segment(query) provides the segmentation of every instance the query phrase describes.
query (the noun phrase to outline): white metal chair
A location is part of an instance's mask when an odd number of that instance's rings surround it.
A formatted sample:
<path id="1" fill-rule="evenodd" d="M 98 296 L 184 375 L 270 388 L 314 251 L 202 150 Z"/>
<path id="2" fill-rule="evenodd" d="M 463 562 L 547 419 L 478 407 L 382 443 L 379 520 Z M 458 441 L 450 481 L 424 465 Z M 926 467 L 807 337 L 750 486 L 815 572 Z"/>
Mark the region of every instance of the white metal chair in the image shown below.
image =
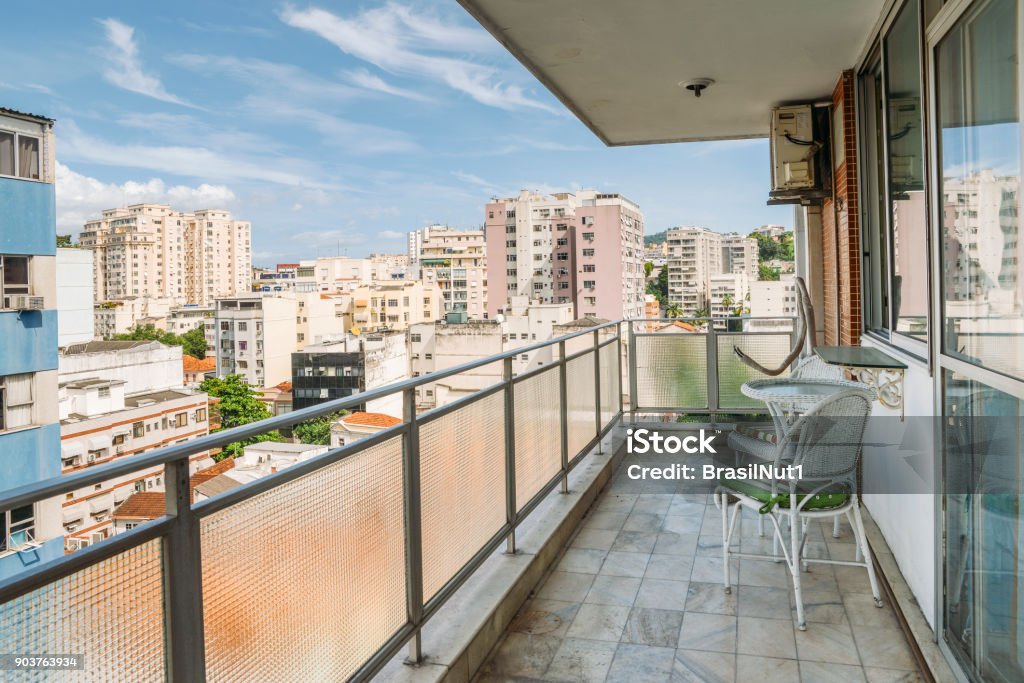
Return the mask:
<path id="1" fill-rule="evenodd" d="M 721 479 L 713 497 L 722 514 L 725 592 L 731 591 L 730 562 L 732 557 L 778 560 L 778 556 L 734 552 L 731 547 L 737 518 L 741 508 L 751 508 L 771 521 L 777 543 L 792 576 L 797 608 L 798 628 L 805 630 L 806 624 L 801 591 L 801 574 L 811 562 L 866 567 L 876 605 L 880 607 L 882 603 L 860 512 L 856 471 L 862 452 L 863 438 L 874 395 L 866 389 L 850 388 L 825 399 L 796 420 L 776 447 L 773 465 L 801 467 L 800 479 L 734 480 Z M 856 561 L 846 561 L 806 557 L 806 535 L 808 524 L 813 520 L 844 516 L 850 521 L 859 552 Z M 788 526 L 788 544 L 783 527 Z"/>

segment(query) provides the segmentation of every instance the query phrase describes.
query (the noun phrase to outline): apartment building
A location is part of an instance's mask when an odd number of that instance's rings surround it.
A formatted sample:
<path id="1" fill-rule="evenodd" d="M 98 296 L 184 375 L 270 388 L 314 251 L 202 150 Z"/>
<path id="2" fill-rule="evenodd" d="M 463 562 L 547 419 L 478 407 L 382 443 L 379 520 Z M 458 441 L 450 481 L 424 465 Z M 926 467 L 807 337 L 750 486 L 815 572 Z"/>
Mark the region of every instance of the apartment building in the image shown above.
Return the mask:
<path id="1" fill-rule="evenodd" d="M 490 320 L 465 320 L 453 313 L 446 320 L 416 324 L 409 328 L 410 365 L 413 376 L 425 375 L 469 362 L 483 356 L 492 355 L 532 345 L 550 339 L 558 326 L 567 324 L 573 320 L 573 304 L 534 304 L 526 296 L 516 296 Z M 438 407 L 493 384 L 501 378 L 502 368 L 500 362 L 417 387 L 417 405 L 423 409 Z M 521 353 L 513 359 L 513 373 L 520 374 L 552 362 L 552 347 Z"/>
<path id="2" fill-rule="evenodd" d="M 207 209 L 190 212 L 177 211 L 164 204 L 139 204 L 102 211 L 100 218 L 88 221 L 79 237 L 82 246 L 93 249 L 96 256 L 95 279 L 95 296 L 98 303 L 135 297 L 170 300 L 176 304 L 211 304 L 215 298 L 233 296 L 250 290 L 251 282 L 251 227 L 248 222 L 233 219 L 228 211 Z"/>
<path id="3" fill-rule="evenodd" d="M 121 299 L 104 301 L 93 306 L 94 336 L 99 339 L 110 339 L 119 334 L 125 333 L 138 326 L 150 324 L 159 329 L 164 329 L 167 323 L 166 318 L 174 303 L 171 299 L 132 296 Z"/>
<path id="4" fill-rule="evenodd" d="M 169 332 L 180 336 L 198 327 L 203 327 L 207 345 L 207 356 L 214 356 L 214 348 L 216 341 L 215 325 L 216 311 L 215 306 L 187 305 L 170 309 L 166 314 L 164 329 Z"/>
<path id="5" fill-rule="evenodd" d="M 782 237 L 782 235 L 789 230 L 784 226 L 771 224 L 766 224 L 752 230 L 750 234 L 761 234 L 776 240 Z"/>
<path id="6" fill-rule="evenodd" d="M 297 329 L 298 303 L 294 298 L 249 296 L 245 297 L 220 299 L 216 301 L 215 331 L 216 335 L 214 347 L 217 361 L 217 376 L 233 374 L 241 375 L 248 384 L 257 387 L 271 386 L 290 379 L 290 355 L 298 350 Z"/>
<path id="7" fill-rule="evenodd" d="M 409 374 L 409 354 L 404 332 L 389 332 L 356 336 L 347 334 L 337 339 L 311 345 L 291 356 L 291 378 L 292 406 L 296 410 L 331 400 L 342 398 L 407 378 Z M 401 395 L 396 394 L 369 402 L 361 409 L 401 417 L 402 413 Z"/>
<path id="8" fill-rule="evenodd" d="M 95 333 L 93 279 L 93 254 L 91 250 L 78 248 L 57 248 L 56 253 L 56 292 L 58 315 L 58 346 L 63 347 L 73 343 L 80 343 L 92 340 Z"/>
<path id="9" fill-rule="evenodd" d="M 0 489 L 15 488 L 60 474 L 58 413 L 56 404 L 58 331 L 56 265 L 53 119 L 0 108 L 0 206 L 6 207 L 0 213 L 0 399 Z M 0 512 L 0 580 L 20 572 L 37 562 L 55 559 L 62 553 L 59 501 L 45 501 Z"/>
<path id="10" fill-rule="evenodd" d="M 419 252 L 416 260 L 424 283 L 428 285 L 435 283 L 439 286 L 443 299 L 443 313 L 464 310 L 469 318 L 482 319 L 487 317 L 487 285 L 488 279 L 487 248 L 484 230 L 453 230 L 447 226 L 435 225 L 415 231 L 416 239 L 410 234 L 410 244 L 418 244 Z"/>
<path id="11" fill-rule="evenodd" d="M 749 300 L 751 289 L 748 277 L 744 271 L 739 273 L 725 273 L 712 276 L 709 280 L 709 313 L 716 329 L 727 329 L 726 318 L 743 315 L 749 311 Z"/>
<path id="12" fill-rule="evenodd" d="M 152 449 L 183 442 L 206 435 L 209 431 L 207 394 L 177 389 L 150 390 L 127 395 L 125 380 L 94 377 L 62 383 L 60 389 L 61 444 L 60 451 L 62 474 L 71 474 L 92 466 L 143 453 Z M 67 492 L 62 501 L 61 513 L 67 551 L 74 551 L 103 540 L 114 534 L 112 514 L 118 505 L 137 492 L 164 491 L 164 467 L 156 467 L 115 478 L 101 484 Z M 194 471 L 213 464 L 207 451 L 190 457 L 190 468 Z"/>
<path id="13" fill-rule="evenodd" d="M 436 282 L 423 282 L 409 280 L 358 287 L 351 292 L 352 326 L 362 332 L 400 330 L 406 329 L 409 325 L 425 321 L 436 320 L 442 316 L 443 305 L 442 291 Z"/>
<path id="14" fill-rule="evenodd" d="M 517 197 L 493 200 L 485 207 L 488 268 L 488 315 L 492 318 L 511 296 L 524 295 L 539 303 L 572 303 L 576 317 L 597 316 L 613 319 L 641 316 L 643 311 L 644 279 L 643 213 L 636 204 L 618 194 L 590 190 L 546 196 L 524 190 Z"/>
<path id="15" fill-rule="evenodd" d="M 793 325 L 792 319 L 798 315 L 796 277 L 792 275 L 782 275 L 778 281 L 760 281 L 750 289 L 750 298 L 749 303 L 750 319 L 745 321 L 744 329 L 748 331 L 791 330 Z M 772 320 L 767 318 L 779 318 L 782 320 Z"/>
<path id="16" fill-rule="evenodd" d="M 666 239 L 668 250 L 668 298 L 670 302 L 679 305 L 684 316 L 693 316 L 700 310 L 707 310 L 711 304 L 711 277 L 722 274 L 744 274 L 749 282 L 758 279 L 758 247 L 755 239 L 736 234 L 722 234 L 700 226 L 682 226 L 668 229 Z"/>

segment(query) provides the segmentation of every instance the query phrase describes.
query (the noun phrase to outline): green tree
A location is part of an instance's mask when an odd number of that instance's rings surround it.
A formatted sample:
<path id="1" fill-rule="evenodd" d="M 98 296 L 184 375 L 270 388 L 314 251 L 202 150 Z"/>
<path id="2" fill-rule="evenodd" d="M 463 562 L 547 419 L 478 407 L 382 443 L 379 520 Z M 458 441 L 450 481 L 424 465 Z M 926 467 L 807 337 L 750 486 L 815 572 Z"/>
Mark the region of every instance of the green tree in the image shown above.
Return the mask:
<path id="1" fill-rule="evenodd" d="M 676 302 L 672 302 L 667 306 L 666 311 L 666 317 L 671 318 L 678 318 L 682 316 L 682 310 L 680 305 Z"/>
<path id="2" fill-rule="evenodd" d="M 209 378 L 200 383 L 200 390 L 206 392 L 209 396 L 219 399 L 217 403 L 212 405 L 219 418 L 220 427 L 214 431 L 220 431 L 248 424 L 269 418 L 271 414 L 265 404 L 256 398 L 258 392 L 245 382 L 240 375 L 229 375 L 222 378 Z M 283 442 L 284 438 L 277 430 L 266 433 L 228 444 L 219 456 L 215 456 L 216 461 L 228 457 L 239 457 L 246 445 L 268 441 Z"/>
<path id="3" fill-rule="evenodd" d="M 66 235 L 62 235 L 58 234 L 56 237 L 56 246 L 59 248 L 67 248 L 76 246 L 72 243 L 72 238 L 70 234 Z"/>
<path id="4" fill-rule="evenodd" d="M 649 277 L 654 268 L 654 264 L 648 261 L 644 263 L 644 267 L 645 277 Z"/>
<path id="5" fill-rule="evenodd" d="M 758 279 L 762 281 L 779 281 L 781 272 L 780 268 L 769 266 L 763 262 L 758 265 Z"/>
<path id="6" fill-rule="evenodd" d="M 658 276 L 658 288 L 662 295 L 661 301 L 664 305 L 666 301 L 667 303 L 669 290 L 668 281 L 669 275 L 667 263 L 662 268 Z"/>
<path id="7" fill-rule="evenodd" d="M 146 324 L 137 326 L 124 333 L 114 335 L 114 340 L 149 341 L 158 341 L 166 345 L 177 346 L 182 346 L 179 336 L 155 327 L 153 324 Z"/>
<path id="8" fill-rule="evenodd" d="M 705 320 L 709 318 L 709 310 L 705 307 L 701 307 L 696 310 L 693 317 L 698 320 Z"/>
<path id="9" fill-rule="evenodd" d="M 181 344 L 183 348 L 183 353 L 199 359 L 204 359 L 206 355 L 207 343 L 203 326 L 200 325 L 180 336 Z"/>
<path id="10" fill-rule="evenodd" d="M 319 445 L 330 445 L 331 425 L 340 418 L 349 414 L 349 410 L 342 410 L 337 412 L 301 423 L 297 425 L 293 428 L 292 433 L 301 443 Z"/>

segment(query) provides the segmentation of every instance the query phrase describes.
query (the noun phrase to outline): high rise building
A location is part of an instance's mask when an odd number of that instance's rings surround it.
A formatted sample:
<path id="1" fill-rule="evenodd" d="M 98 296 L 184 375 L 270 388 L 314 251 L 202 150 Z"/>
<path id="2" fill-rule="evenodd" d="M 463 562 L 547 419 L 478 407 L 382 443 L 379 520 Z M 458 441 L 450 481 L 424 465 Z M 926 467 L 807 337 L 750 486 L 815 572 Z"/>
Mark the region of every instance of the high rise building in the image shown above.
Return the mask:
<path id="1" fill-rule="evenodd" d="M 215 298 L 235 296 L 250 290 L 252 276 L 250 223 L 233 219 L 228 211 L 207 209 L 191 212 L 174 211 L 168 204 L 138 204 L 103 211 L 100 218 L 87 222 L 79 238 L 82 246 L 95 251 L 95 296 L 98 303 L 137 297 L 169 300 L 175 304 L 210 305 Z"/>
<path id="2" fill-rule="evenodd" d="M 57 405 L 58 327 L 57 321 L 56 244 L 53 119 L 0 108 L 0 207 L 0 287 L 0 454 L 0 489 L 14 488 L 60 475 L 60 431 Z M 17 574 L 42 561 L 57 559 L 63 552 L 59 502 L 55 499 L 0 512 L 0 579 Z"/>
<path id="3" fill-rule="evenodd" d="M 290 379 L 291 375 L 290 360 L 291 354 L 298 350 L 297 333 L 298 303 L 294 298 L 249 296 L 216 300 L 215 347 L 218 376 L 240 374 L 248 384 L 257 387 L 271 386 Z"/>
<path id="4" fill-rule="evenodd" d="M 618 194 L 590 190 L 546 196 L 524 190 L 517 197 L 492 200 L 486 207 L 486 229 L 488 268 L 488 316 L 493 317 L 511 296 L 524 295 L 538 303 L 573 303 L 575 317 L 634 318 L 642 316 L 644 307 L 643 216 L 639 206 Z"/>
<path id="5" fill-rule="evenodd" d="M 668 248 L 668 301 L 680 306 L 683 316 L 692 316 L 702 309 L 707 310 L 711 304 L 711 277 L 723 274 L 743 274 L 750 282 L 758 279 L 758 247 L 755 239 L 736 234 L 722 234 L 700 226 L 683 226 L 669 229 L 666 237 Z"/>
<path id="6" fill-rule="evenodd" d="M 419 245 L 418 261 L 422 280 L 427 284 L 436 283 L 441 290 L 443 301 L 443 312 L 465 311 L 470 318 L 479 319 L 486 318 L 488 289 L 487 247 L 483 230 L 458 231 L 445 226 L 430 226 L 414 232 L 419 236 L 415 240 L 410 232 L 410 246 L 416 241 Z"/>

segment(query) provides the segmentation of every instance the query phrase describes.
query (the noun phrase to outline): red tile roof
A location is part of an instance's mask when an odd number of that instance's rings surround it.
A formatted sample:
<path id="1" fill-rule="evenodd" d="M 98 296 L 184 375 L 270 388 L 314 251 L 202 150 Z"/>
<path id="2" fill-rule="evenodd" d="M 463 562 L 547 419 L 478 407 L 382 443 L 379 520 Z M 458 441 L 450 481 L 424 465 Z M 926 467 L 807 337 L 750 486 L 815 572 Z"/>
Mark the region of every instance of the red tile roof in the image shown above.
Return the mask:
<path id="1" fill-rule="evenodd" d="M 216 359 L 211 357 L 199 359 L 189 355 L 182 355 L 183 371 L 186 373 L 204 373 L 216 370 Z"/>
<path id="2" fill-rule="evenodd" d="M 400 424 L 402 420 L 389 415 L 380 413 L 358 412 L 342 417 L 342 422 L 347 424 L 385 428 Z"/>
<path id="3" fill-rule="evenodd" d="M 165 492 L 146 491 L 134 493 L 115 509 L 112 515 L 113 519 L 155 519 L 164 515 L 166 510 Z"/>

